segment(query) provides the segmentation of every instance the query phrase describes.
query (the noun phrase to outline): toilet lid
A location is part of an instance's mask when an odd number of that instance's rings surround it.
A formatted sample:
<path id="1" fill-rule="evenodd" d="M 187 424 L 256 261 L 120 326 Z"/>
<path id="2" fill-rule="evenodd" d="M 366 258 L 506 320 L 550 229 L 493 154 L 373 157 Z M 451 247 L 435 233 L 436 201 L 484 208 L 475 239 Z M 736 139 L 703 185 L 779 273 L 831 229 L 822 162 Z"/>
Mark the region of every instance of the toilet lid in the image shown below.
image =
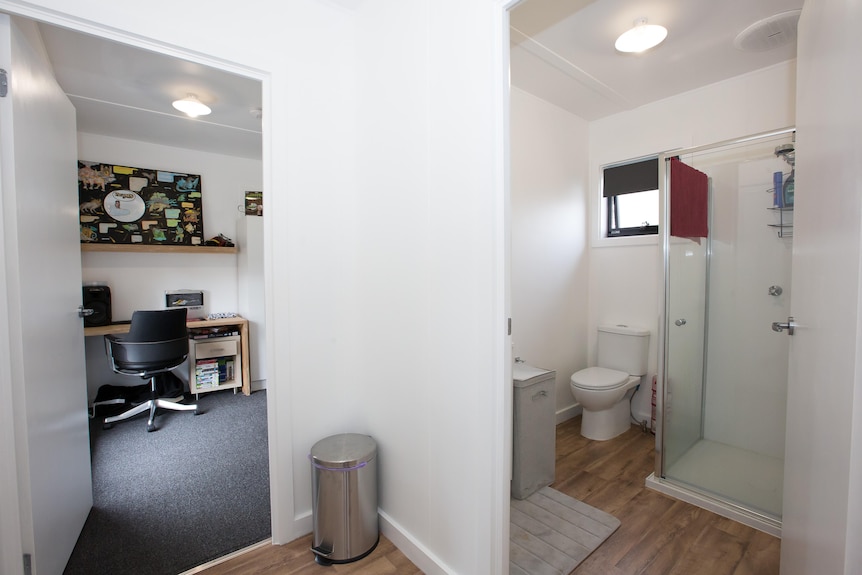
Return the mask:
<path id="1" fill-rule="evenodd" d="M 576 372 L 571 378 L 571 383 L 577 387 L 588 389 L 610 389 L 618 387 L 625 384 L 629 377 L 629 374 L 621 371 L 598 367 L 592 367 Z"/>

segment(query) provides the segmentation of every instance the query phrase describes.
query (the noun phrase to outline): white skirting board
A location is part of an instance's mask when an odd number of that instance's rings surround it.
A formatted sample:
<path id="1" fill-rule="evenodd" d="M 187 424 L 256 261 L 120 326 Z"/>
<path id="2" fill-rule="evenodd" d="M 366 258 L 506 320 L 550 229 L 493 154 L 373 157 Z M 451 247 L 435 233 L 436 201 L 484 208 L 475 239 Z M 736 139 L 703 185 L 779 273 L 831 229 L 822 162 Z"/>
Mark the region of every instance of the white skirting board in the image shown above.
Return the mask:
<path id="1" fill-rule="evenodd" d="M 379 511 L 380 532 L 388 539 L 413 563 L 424 573 L 430 575 L 458 575 L 450 568 L 433 553 L 415 539 L 397 523 L 390 518 L 385 512 Z"/>
<path id="2" fill-rule="evenodd" d="M 558 425 L 581 414 L 582 409 L 579 403 L 573 403 L 575 404 L 566 407 L 556 412 L 555 424 Z"/>

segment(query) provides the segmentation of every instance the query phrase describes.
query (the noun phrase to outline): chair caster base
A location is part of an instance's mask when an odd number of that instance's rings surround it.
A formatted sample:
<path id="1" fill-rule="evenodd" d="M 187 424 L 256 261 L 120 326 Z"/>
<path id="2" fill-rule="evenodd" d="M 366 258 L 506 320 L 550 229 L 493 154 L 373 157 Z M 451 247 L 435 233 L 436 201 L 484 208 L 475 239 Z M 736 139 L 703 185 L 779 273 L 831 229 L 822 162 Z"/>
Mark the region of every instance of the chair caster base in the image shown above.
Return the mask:
<path id="1" fill-rule="evenodd" d="M 200 415 L 204 413 L 204 411 L 200 409 L 195 409 L 193 412 L 193 413 L 195 416 Z"/>
<path id="2" fill-rule="evenodd" d="M 150 432 L 156 431 L 157 428 L 155 424 L 153 423 L 148 423 L 147 426 L 147 431 Z"/>
<path id="3" fill-rule="evenodd" d="M 102 428 L 104 430 L 108 430 L 113 428 L 115 424 L 111 423 L 103 423 Z"/>

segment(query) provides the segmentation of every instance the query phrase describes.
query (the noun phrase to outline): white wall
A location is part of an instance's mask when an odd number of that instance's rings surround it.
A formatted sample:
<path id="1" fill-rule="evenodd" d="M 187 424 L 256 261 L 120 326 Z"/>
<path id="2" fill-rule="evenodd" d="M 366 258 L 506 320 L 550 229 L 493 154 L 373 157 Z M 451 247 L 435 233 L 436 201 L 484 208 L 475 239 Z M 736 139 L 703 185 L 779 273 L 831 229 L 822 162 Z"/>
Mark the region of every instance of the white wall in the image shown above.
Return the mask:
<path id="1" fill-rule="evenodd" d="M 111 289 L 112 317 L 113 321 L 130 319 L 132 312 L 138 309 L 160 309 L 164 307 L 164 291 L 175 289 L 193 289 L 205 291 L 206 312 L 234 312 L 238 311 L 237 280 L 237 256 L 233 254 L 138 254 L 103 252 L 84 252 L 82 256 L 82 276 L 84 281 L 105 281 Z M 237 242 L 236 225 L 239 214 L 237 207 L 242 205 L 244 190 L 261 190 L 263 174 L 261 161 L 156 145 L 143 142 L 84 133 L 78 133 L 78 159 L 145 168 L 182 171 L 201 175 L 204 236 L 206 240 L 221 233 Z M 107 366 L 102 338 L 87 338 L 88 378 L 89 398 L 94 398 L 99 386 L 106 383 L 128 384 L 128 378 L 111 373 Z"/>
<path id="2" fill-rule="evenodd" d="M 503 199 L 494 186 L 494 87 L 503 76 L 495 76 L 492 2 L 378 0 L 362 3 L 357 12 L 359 32 L 356 64 L 359 116 L 358 191 L 352 208 L 352 247 L 355 278 L 346 295 L 355 323 L 347 337 L 354 345 L 341 391 L 354 402 L 339 421 L 325 422 L 335 432 L 352 425 L 377 437 L 381 452 L 380 502 L 386 535 L 400 530 L 399 547 L 412 542 L 435 562 L 418 561 L 424 572 L 492 573 L 503 543 L 491 536 L 501 523 L 498 488 L 506 478 L 498 460 L 504 432 L 498 430 L 501 394 L 511 392 L 511 380 L 505 382 L 502 350 L 504 313 L 499 298 L 504 276 L 498 256 L 503 236 L 499 218 Z"/>
<path id="3" fill-rule="evenodd" d="M 795 62 L 787 62 L 590 123 L 590 150 L 591 230 L 589 318 L 590 362 L 595 362 L 595 331 L 598 323 L 625 323 L 645 327 L 651 331 L 650 375 L 657 371 L 658 323 L 663 285 L 661 255 L 657 238 L 638 243 L 624 238 L 598 240 L 598 192 L 602 165 L 654 154 L 668 150 L 709 144 L 793 125 L 795 121 Z M 639 419 L 650 418 L 650 394 L 643 388 L 633 398 L 633 408 Z"/>
<path id="4" fill-rule="evenodd" d="M 236 240 L 240 250 L 237 256 L 238 302 L 236 310 L 241 316 L 249 320 L 249 364 L 252 391 L 266 388 L 266 311 L 265 300 L 264 231 L 263 218 L 258 216 L 248 216 L 240 214 L 236 222 L 237 229 Z"/>
<path id="5" fill-rule="evenodd" d="M 791 358 L 787 410 L 788 417 L 781 555 L 781 574 L 849 575 L 858 573 L 862 562 L 862 379 L 862 343 L 860 319 L 862 255 L 862 158 L 858 146 L 862 125 L 859 103 L 862 99 L 862 79 L 855 73 L 862 44 L 858 30 L 862 22 L 862 5 L 838 0 L 807 1 L 799 22 L 798 60 L 797 189 L 794 225 L 793 314 L 800 326 L 791 340 Z"/>
<path id="6" fill-rule="evenodd" d="M 558 422 L 577 414 L 569 383 L 572 373 L 587 367 L 588 259 L 588 125 L 586 121 L 514 87 L 511 98 L 511 287 L 514 355 L 533 365 L 556 371 L 556 408 Z"/>

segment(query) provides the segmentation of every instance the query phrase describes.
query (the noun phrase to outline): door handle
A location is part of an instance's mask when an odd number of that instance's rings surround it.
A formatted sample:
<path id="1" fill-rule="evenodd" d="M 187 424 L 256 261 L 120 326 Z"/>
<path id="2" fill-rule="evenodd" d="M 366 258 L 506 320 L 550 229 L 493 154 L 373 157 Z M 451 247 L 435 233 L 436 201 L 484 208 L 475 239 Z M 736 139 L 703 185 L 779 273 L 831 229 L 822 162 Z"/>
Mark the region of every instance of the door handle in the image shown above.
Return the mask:
<path id="1" fill-rule="evenodd" d="M 680 319 L 678 319 L 674 322 L 676 326 L 682 326 L 686 325 L 687 322 L 686 319 L 682 318 Z"/>
<path id="2" fill-rule="evenodd" d="M 772 330 L 776 332 L 781 332 L 787 330 L 788 335 L 794 335 L 794 328 L 798 326 L 794 321 L 794 317 L 789 316 L 786 323 L 778 322 L 772 322 Z"/>
<path id="3" fill-rule="evenodd" d="M 88 308 L 84 308 L 83 305 L 79 305 L 78 308 L 78 316 L 81 318 L 87 317 L 92 315 L 96 311 L 95 310 Z"/>

